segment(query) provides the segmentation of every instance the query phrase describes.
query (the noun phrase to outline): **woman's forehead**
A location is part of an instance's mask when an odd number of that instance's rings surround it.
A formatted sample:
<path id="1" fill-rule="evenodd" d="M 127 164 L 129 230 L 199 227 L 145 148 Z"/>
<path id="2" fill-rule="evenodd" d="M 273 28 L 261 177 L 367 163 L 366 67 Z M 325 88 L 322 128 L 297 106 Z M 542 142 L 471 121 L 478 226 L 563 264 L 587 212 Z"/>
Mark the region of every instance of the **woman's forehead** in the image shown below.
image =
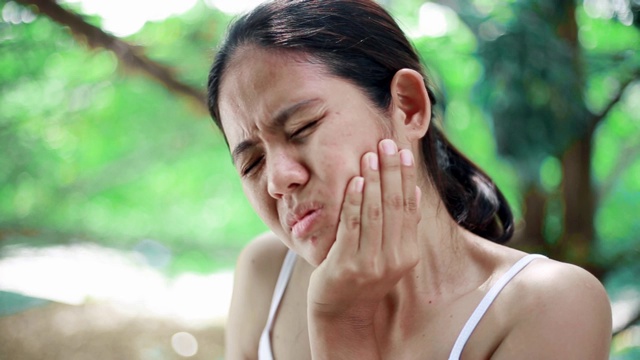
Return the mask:
<path id="1" fill-rule="evenodd" d="M 220 85 L 220 102 L 222 103 L 234 100 L 249 100 L 254 101 L 264 95 L 272 95 L 277 90 L 283 90 L 283 95 L 294 92 L 294 88 L 289 87 L 277 88 L 284 83 L 293 85 L 305 81 L 318 80 L 324 72 L 321 65 L 309 63 L 308 61 L 302 61 L 302 55 L 289 52 L 279 52 L 253 47 L 243 47 L 237 50 L 230 59 Z"/>
<path id="2" fill-rule="evenodd" d="M 225 83 L 228 78 L 233 77 L 237 78 L 240 77 L 253 81 L 258 81 L 266 77 L 282 76 L 284 71 L 284 73 L 293 71 L 298 72 L 303 72 L 308 71 L 310 75 L 328 75 L 326 68 L 318 61 L 314 61 L 312 56 L 300 51 L 269 49 L 256 45 L 242 45 L 233 52 L 228 60 L 223 76 L 220 87 L 222 92 L 224 92 Z"/>
<path id="3" fill-rule="evenodd" d="M 285 107 L 297 102 L 312 98 L 321 98 L 327 81 L 336 79 L 328 75 L 321 65 L 302 60 L 301 56 L 287 52 L 278 52 L 253 48 L 240 50 L 233 56 L 222 80 L 220 87 L 219 107 L 221 120 L 227 137 L 232 137 L 233 127 L 242 127 L 245 133 L 261 119 L 269 118 Z"/>

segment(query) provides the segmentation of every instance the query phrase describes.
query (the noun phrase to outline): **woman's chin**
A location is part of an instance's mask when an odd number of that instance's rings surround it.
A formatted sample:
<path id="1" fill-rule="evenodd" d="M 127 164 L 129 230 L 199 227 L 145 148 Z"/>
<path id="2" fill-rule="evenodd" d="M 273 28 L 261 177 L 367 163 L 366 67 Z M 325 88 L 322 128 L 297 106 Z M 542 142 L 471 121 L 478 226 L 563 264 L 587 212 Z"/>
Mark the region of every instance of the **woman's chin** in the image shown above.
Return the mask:
<path id="1" fill-rule="evenodd" d="M 309 245 L 312 245 L 308 249 L 308 255 L 307 261 L 312 265 L 316 267 L 320 265 L 324 261 L 328 255 L 332 247 L 335 242 L 335 237 L 329 238 L 324 238 L 317 236 L 312 236 L 309 241 Z"/>

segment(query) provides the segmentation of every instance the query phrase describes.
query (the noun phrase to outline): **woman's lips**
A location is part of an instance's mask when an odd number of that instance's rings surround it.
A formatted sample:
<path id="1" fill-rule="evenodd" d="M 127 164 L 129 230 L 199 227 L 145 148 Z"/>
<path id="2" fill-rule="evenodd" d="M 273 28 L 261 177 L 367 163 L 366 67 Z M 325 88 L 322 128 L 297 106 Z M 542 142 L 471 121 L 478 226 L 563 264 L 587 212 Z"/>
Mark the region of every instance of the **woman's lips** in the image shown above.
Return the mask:
<path id="1" fill-rule="evenodd" d="M 321 213 L 321 209 L 318 209 L 307 212 L 305 215 L 292 225 L 292 235 L 297 238 L 303 238 L 311 232 L 313 226 Z"/>

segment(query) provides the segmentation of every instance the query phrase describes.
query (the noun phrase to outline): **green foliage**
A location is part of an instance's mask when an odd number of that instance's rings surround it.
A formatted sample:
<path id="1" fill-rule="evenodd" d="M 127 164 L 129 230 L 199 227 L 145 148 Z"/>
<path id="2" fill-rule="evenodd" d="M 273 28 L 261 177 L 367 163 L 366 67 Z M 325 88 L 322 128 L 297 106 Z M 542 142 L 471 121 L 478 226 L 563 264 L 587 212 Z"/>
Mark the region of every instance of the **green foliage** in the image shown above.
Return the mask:
<path id="1" fill-rule="evenodd" d="M 70 31 L 39 15 L 17 23 L 0 21 L 0 141 L 4 150 L 0 162 L 0 230 L 7 243 L 48 243 L 90 239 L 117 247 L 133 248 L 144 239 L 155 239 L 169 247 L 173 253 L 170 271 L 205 271 L 231 265 L 238 251 L 251 237 L 265 229 L 248 204 L 230 162 L 226 145 L 206 113 L 188 100 L 177 97 L 149 79 L 122 66 L 109 50 L 89 50 L 83 41 L 72 37 Z M 567 143 L 578 135 L 590 113 L 598 114 L 618 91 L 621 81 L 640 65 L 640 30 L 611 19 L 592 18 L 578 5 L 577 12 L 579 50 L 584 62 L 584 74 L 577 74 L 567 43 L 558 37 L 556 24 L 566 13 L 550 1 L 479 0 L 459 9 L 460 19 L 445 37 L 413 39 L 442 97 L 442 123 L 451 140 L 491 175 L 503 191 L 520 219 L 522 212 L 522 189 L 532 181 L 556 197 L 562 175 L 557 161 Z M 595 185 L 601 193 L 596 223 L 602 253 L 609 257 L 638 248 L 633 214 L 638 212 L 638 123 L 640 87 L 632 87 L 599 127 L 594 138 L 593 162 Z M 170 67 L 181 80 L 196 88 L 204 88 L 208 68 L 230 17 L 200 3 L 184 15 L 149 24 L 126 40 L 142 47 L 150 58 Z M 420 2 L 391 2 L 390 6 L 406 28 L 416 27 Z M 549 205 L 544 231 L 551 242 L 561 231 L 562 205 Z M 88 20 L 99 26 L 99 17 Z M 37 237 L 14 234 L 39 233 Z"/>
<path id="2" fill-rule="evenodd" d="M 439 93 L 443 115 L 442 121 L 447 134 L 454 144 L 489 174 L 503 192 L 512 207 L 516 217 L 520 219 L 522 211 L 521 207 L 522 201 L 519 181 L 516 169 L 513 164 L 498 156 L 493 127 L 487 120 L 484 110 L 479 104 L 468 101 L 474 96 L 476 84 L 484 77 L 484 67 L 475 54 L 478 42 L 476 37 L 466 26 L 459 26 L 445 36 L 438 38 L 425 37 L 414 39 L 414 44 L 418 50 L 436 86 L 436 93 Z"/>
<path id="3" fill-rule="evenodd" d="M 123 66 L 109 50 L 90 50 L 82 39 L 74 39 L 69 30 L 12 2 L 2 1 L 0 8 L 12 7 L 13 16 L 0 22 L 0 238 L 2 246 L 23 245 L 41 246 L 78 241 L 94 241 L 105 245 L 139 251 L 170 273 L 207 272 L 232 267 L 240 248 L 265 228 L 247 202 L 222 137 L 200 106 L 177 96 L 146 77 Z M 443 37 L 413 39 L 439 93 L 442 126 L 455 145 L 488 172 L 505 194 L 519 220 L 523 215 L 523 191 L 533 183 L 549 196 L 542 231 L 548 244 L 555 244 L 562 236 L 564 218 L 561 157 L 566 145 L 581 135 L 589 120 L 604 111 L 617 94 L 622 83 L 640 68 L 640 35 L 636 3 L 633 27 L 612 18 L 593 18 L 579 3 L 576 9 L 577 43 L 571 44 L 560 33 L 562 23 L 571 17 L 567 9 L 552 0 L 460 0 L 456 25 Z M 597 127 L 592 143 L 593 185 L 598 195 L 594 260 L 607 266 L 606 288 L 613 299 L 629 288 L 637 289 L 640 249 L 640 128 L 640 85 L 636 81 Z M 215 49 L 231 18 L 200 3 L 183 15 L 148 24 L 126 40 L 141 47 L 151 59 L 170 67 L 181 81 L 202 90 Z M 416 28 L 421 0 L 387 2 L 405 29 Z M 638 349 L 614 344 L 613 359 L 625 359 L 637 357 Z M 92 17 L 86 20 L 100 26 L 100 18 Z"/>
<path id="4" fill-rule="evenodd" d="M 479 53 L 486 67 L 485 76 L 478 85 L 478 99 L 490 112 L 495 125 L 495 133 L 500 153 L 517 161 L 527 181 L 538 182 L 538 169 L 547 156 L 560 156 L 570 143 L 581 136 L 587 125 L 588 113 L 582 100 L 582 79 L 578 71 L 576 54 L 572 44 L 558 35 L 558 28 L 566 19 L 566 9 L 552 1 L 517 2 L 514 6 L 516 17 L 505 26 L 505 33 L 494 40 L 482 41 L 479 47 Z"/>
<path id="5" fill-rule="evenodd" d="M 561 163 L 556 157 L 548 156 L 542 163 L 540 167 L 540 182 L 543 188 L 548 192 L 552 192 L 557 189 L 561 182 L 562 178 L 562 172 Z"/>
<path id="6" fill-rule="evenodd" d="M 70 234 L 62 237 L 49 235 L 52 241 L 71 241 L 78 236 L 106 243 L 111 246 L 130 248 L 145 238 L 160 239 L 175 252 L 173 271 L 197 270 L 208 271 L 221 266 L 228 267 L 232 261 L 216 258 L 215 254 L 224 248 L 236 253 L 244 241 L 264 229 L 245 200 L 230 161 L 225 143 L 213 126 L 207 114 L 153 82 L 120 66 L 112 53 L 105 50 L 88 50 L 65 30 L 45 17 L 39 16 L 31 23 L 0 23 L 0 139 L 4 154 L 0 159 L 0 228 L 9 233 L 35 230 L 47 234 Z M 149 24 L 130 40 L 148 49 L 148 55 L 158 61 L 174 65 L 183 80 L 201 89 L 213 53 L 201 50 L 214 48 L 228 20 L 224 15 L 212 10 L 204 11 L 202 4 L 182 17 Z M 14 237 L 12 242 L 33 241 Z M 198 266 L 189 258 L 202 260 Z M 192 255 L 196 248 L 200 257 Z"/>

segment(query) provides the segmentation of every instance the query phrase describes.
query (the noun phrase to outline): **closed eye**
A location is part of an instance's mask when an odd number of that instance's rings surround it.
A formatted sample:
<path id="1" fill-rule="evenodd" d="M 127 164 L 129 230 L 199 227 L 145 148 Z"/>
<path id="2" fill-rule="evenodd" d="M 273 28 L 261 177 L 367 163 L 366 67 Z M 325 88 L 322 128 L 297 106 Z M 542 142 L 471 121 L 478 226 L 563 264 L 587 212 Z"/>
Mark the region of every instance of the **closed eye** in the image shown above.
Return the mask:
<path id="1" fill-rule="evenodd" d="M 306 132 L 313 129 L 319 122 L 321 120 L 316 120 L 310 122 L 294 132 L 290 135 L 290 139 L 293 139 L 298 138 L 304 136 Z"/>
<path id="2" fill-rule="evenodd" d="M 265 156 L 261 156 L 256 159 L 256 160 L 249 162 L 246 166 L 242 168 L 241 172 L 241 176 L 245 177 L 246 176 L 251 175 L 252 172 L 257 169 L 257 168 L 261 163 Z"/>

